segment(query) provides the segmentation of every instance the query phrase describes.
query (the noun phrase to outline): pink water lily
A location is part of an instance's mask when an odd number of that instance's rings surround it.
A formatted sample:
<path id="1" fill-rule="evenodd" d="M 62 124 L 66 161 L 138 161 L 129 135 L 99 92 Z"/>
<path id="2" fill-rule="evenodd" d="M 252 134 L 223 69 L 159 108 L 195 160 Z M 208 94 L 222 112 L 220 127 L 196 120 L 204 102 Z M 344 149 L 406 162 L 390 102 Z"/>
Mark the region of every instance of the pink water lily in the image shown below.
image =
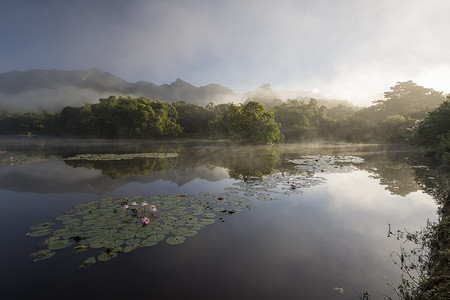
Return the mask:
<path id="1" fill-rule="evenodd" d="M 152 212 L 156 212 L 157 210 L 156 206 L 152 204 L 150 208 L 151 213 Z"/>
<path id="2" fill-rule="evenodd" d="M 291 184 L 291 188 L 294 189 L 296 189 L 296 185 L 295 184 Z"/>
<path id="3" fill-rule="evenodd" d="M 126 210 L 131 206 L 127 205 L 124 205 L 123 208 L 125 210 Z"/>
<path id="4" fill-rule="evenodd" d="M 148 225 L 150 223 L 150 219 L 146 217 L 142 217 L 141 220 L 141 221 L 144 225 Z"/>
<path id="5" fill-rule="evenodd" d="M 220 196 L 221 197 L 216 198 L 219 200 L 223 200 L 224 198 Z"/>
<path id="6" fill-rule="evenodd" d="M 134 201 L 130 204 L 133 206 L 137 206 L 138 205 L 136 201 Z"/>

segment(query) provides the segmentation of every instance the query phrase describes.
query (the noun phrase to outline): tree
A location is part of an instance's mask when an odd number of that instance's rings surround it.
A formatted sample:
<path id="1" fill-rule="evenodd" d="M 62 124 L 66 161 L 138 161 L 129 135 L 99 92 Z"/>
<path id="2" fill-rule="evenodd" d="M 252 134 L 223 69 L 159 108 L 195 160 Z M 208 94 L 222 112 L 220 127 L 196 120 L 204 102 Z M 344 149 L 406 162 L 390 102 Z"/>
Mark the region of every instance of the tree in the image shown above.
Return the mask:
<path id="1" fill-rule="evenodd" d="M 443 163 L 446 167 L 450 167 L 450 95 L 448 95 L 446 100 L 434 110 L 428 113 L 427 117 L 417 126 L 416 136 L 420 144 L 430 147 L 435 154 L 435 157 Z"/>
<path id="2" fill-rule="evenodd" d="M 438 92 L 433 89 L 420 86 L 411 81 L 399 82 L 394 86 L 390 88 L 390 91 L 384 93 L 384 99 L 373 101 L 376 110 L 382 118 L 392 115 L 400 115 L 404 117 L 414 116 L 418 119 L 423 118 L 427 112 L 438 106 L 442 102 L 445 100 L 442 92 Z"/>
<path id="3" fill-rule="evenodd" d="M 442 136 L 447 135 L 450 131 L 450 94 L 445 101 L 434 110 L 428 113 L 425 119 L 419 123 L 416 134 L 420 143 L 427 146 L 434 147 L 438 142 L 439 144 L 438 138 Z"/>
<path id="4" fill-rule="evenodd" d="M 184 102 L 179 101 L 173 103 L 173 105 L 177 111 L 179 116 L 180 124 L 184 128 L 184 133 L 193 134 L 199 134 L 204 133 L 208 131 L 208 125 L 212 118 L 212 110 L 213 104 L 208 106 L 208 108 L 193 104 L 187 104 Z"/>
<path id="5" fill-rule="evenodd" d="M 280 124 L 275 122 L 273 113 L 266 111 L 261 104 L 252 101 L 242 106 L 237 106 L 233 104 L 230 105 L 227 113 L 224 118 L 224 127 L 228 134 L 235 138 L 247 141 L 253 143 L 258 143 L 271 144 L 280 141 L 283 137 L 280 131 Z"/>

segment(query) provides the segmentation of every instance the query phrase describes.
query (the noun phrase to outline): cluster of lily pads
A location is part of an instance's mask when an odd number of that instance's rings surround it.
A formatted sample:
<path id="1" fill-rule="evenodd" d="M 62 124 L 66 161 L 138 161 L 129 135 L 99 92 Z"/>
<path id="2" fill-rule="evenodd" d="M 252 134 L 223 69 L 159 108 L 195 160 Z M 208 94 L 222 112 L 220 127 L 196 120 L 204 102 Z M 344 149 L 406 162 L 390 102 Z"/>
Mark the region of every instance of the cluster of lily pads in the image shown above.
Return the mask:
<path id="1" fill-rule="evenodd" d="M 193 237 L 205 226 L 215 223 L 217 215 L 231 214 L 239 212 L 249 206 L 248 199 L 235 195 L 225 194 L 220 196 L 207 193 L 201 193 L 195 196 L 185 195 L 172 195 L 158 196 L 145 198 L 141 196 L 117 199 L 110 197 L 105 198 L 89 203 L 76 205 L 73 210 L 55 218 L 55 222 L 48 222 L 32 225 L 31 230 L 27 235 L 31 237 L 45 237 L 44 244 L 47 248 L 30 254 L 34 261 L 40 261 L 48 259 L 54 256 L 57 250 L 73 247 L 76 252 L 82 252 L 90 249 L 102 249 L 97 258 L 90 256 L 79 266 L 84 268 L 98 261 L 107 261 L 121 253 L 128 253 L 140 247 L 153 246 L 164 240 L 167 244 L 174 245 L 182 244 L 188 238 Z"/>
<path id="2" fill-rule="evenodd" d="M 180 155 L 176 153 L 128 153 L 126 154 L 80 154 L 70 157 L 64 158 L 64 160 L 77 160 L 98 161 L 124 160 L 129 160 L 137 158 L 174 158 Z"/>
<path id="3" fill-rule="evenodd" d="M 242 193 L 246 196 L 253 197 L 257 200 L 264 201 L 278 200 L 277 195 L 282 194 L 289 195 L 301 193 L 303 189 L 322 184 L 327 180 L 323 177 L 315 175 L 318 174 L 351 172 L 357 169 L 352 165 L 364 163 L 364 159 L 354 156 L 334 156 L 312 155 L 308 155 L 294 160 L 288 160 L 300 174 L 280 173 L 269 175 L 262 178 L 256 177 L 246 181 L 242 181 L 234 183 L 234 187 L 225 188 L 229 193 Z"/>
<path id="4" fill-rule="evenodd" d="M 5 151 L 0 151 L 0 166 L 5 165 L 18 165 L 28 163 L 38 163 L 42 162 L 47 161 L 47 159 L 43 157 L 35 157 L 22 154 L 9 152 Z"/>
<path id="5" fill-rule="evenodd" d="M 354 171 L 356 169 L 352 164 L 359 164 L 364 163 L 364 159 L 354 156 L 336 156 L 314 155 L 306 155 L 308 156 L 303 156 L 300 159 L 290 160 L 290 162 L 295 164 L 296 169 L 310 173 L 341 173 Z"/>
<path id="6" fill-rule="evenodd" d="M 100 261 L 107 261 L 122 253 L 128 253 L 140 247 L 153 246 L 164 240 L 167 244 L 174 245 L 182 244 L 189 238 L 193 237 L 205 226 L 215 223 L 218 216 L 237 213 L 250 207 L 250 199 L 262 201 L 280 200 L 276 196 L 282 194 L 294 195 L 302 192 L 302 189 L 324 183 L 326 178 L 314 175 L 318 172 L 322 173 L 349 172 L 355 169 L 352 165 L 365 162 L 362 158 L 351 156 L 303 156 L 302 158 L 288 161 L 294 164 L 299 174 L 280 173 L 267 176 L 263 178 L 255 177 L 245 181 L 236 182 L 232 186 L 225 188 L 226 192 L 222 195 L 215 195 L 207 193 L 200 193 L 196 195 L 163 195 L 145 198 L 141 196 L 116 199 L 108 197 L 89 203 L 76 205 L 74 209 L 56 218 L 55 222 L 46 222 L 30 226 L 31 232 L 27 234 L 31 237 L 45 237 L 44 244 L 47 248 L 30 254 L 36 262 L 48 259 L 55 255 L 57 250 L 73 247 L 76 252 L 86 251 L 90 248 L 95 249 L 102 249 L 97 258 L 93 256 L 87 257 L 79 267 L 83 268 Z M 100 155 L 100 160 L 106 159 Z"/>

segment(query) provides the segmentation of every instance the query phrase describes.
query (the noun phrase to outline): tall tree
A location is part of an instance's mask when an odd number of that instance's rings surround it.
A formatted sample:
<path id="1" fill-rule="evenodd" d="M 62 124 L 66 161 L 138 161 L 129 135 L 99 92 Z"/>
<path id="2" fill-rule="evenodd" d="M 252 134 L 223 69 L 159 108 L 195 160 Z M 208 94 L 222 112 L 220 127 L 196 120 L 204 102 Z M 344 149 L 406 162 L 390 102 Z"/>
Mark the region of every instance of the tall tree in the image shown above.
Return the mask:
<path id="1" fill-rule="evenodd" d="M 436 107 L 445 100 L 443 93 L 430 88 L 426 88 L 417 84 L 410 80 L 405 82 L 399 82 L 394 86 L 390 88 L 390 91 L 384 93 L 384 99 L 373 101 L 375 110 L 378 111 L 382 118 L 393 115 L 400 115 L 406 118 L 409 116 L 419 119 L 425 117 L 426 113 Z"/>
<path id="2" fill-rule="evenodd" d="M 227 113 L 224 119 L 224 125 L 228 130 L 228 134 L 230 134 L 234 137 L 248 142 L 255 143 L 271 144 L 280 141 L 283 137 L 280 131 L 280 124 L 275 121 L 273 113 L 266 111 L 261 104 L 254 102 L 249 102 L 242 106 L 238 106 L 231 104 Z"/>

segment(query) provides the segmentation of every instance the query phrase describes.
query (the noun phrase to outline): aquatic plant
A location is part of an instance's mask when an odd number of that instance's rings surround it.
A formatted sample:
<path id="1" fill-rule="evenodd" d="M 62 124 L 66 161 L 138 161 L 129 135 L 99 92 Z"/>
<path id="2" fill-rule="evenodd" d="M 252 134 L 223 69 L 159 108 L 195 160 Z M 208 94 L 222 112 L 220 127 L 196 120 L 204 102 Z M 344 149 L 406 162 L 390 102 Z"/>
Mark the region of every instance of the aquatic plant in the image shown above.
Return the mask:
<path id="1" fill-rule="evenodd" d="M 267 201 L 278 200 L 277 194 L 290 195 L 296 195 L 301 193 L 303 189 L 325 182 L 325 178 L 313 175 L 307 172 L 306 174 L 290 174 L 280 173 L 260 178 L 255 178 L 237 182 L 232 186 L 225 188 L 226 192 L 221 195 L 215 195 L 207 193 L 200 193 L 196 195 L 160 195 L 146 198 L 142 196 L 119 198 L 108 197 L 88 203 L 76 205 L 71 211 L 55 218 L 56 222 L 46 222 L 30 226 L 31 232 L 27 234 L 31 237 L 46 237 L 44 243 L 47 249 L 37 251 L 31 254 L 35 261 L 47 260 L 55 255 L 55 251 L 74 246 L 75 251 L 94 249 L 104 249 L 97 257 L 89 257 L 79 266 L 83 268 L 93 264 L 97 261 L 107 261 L 121 253 L 128 253 L 140 247 L 153 246 L 164 240 L 170 245 L 178 245 L 184 243 L 187 239 L 196 235 L 205 226 L 215 223 L 218 215 L 231 215 L 250 207 L 250 200 Z M 335 164 L 351 164 L 346 167 L 340 165 L 336 168 L 341 172 L 353 170 L 350 165 L 356 163 L 361 163 L 362 159 L 347 156 L 342 157 L 308 156 L 291 162 L 303 170 L 305 162 L 310 161 L 316 162 L 315 166 L 320 165 L 321 170 L 335 172 Z M 145 213 L 145 206 L 149 206 L 150 216 Z M 142 209 L 142 214 L 137 208 L 139 202 Z"/>
<path id="2" fill-rule="evenodd" d="M 249 205 L 248 198 L 235 195 L 228 195 L 226 201 L 217 201 L 218 196 L 207 193 L 201 193 L 197 195 L 165 195 L 145 198 L 141 196 L 117 199 L 109 197 L 88 203 L 74 206 L 73 210 L 55 218 L 55 222 L 45 222 L 30 226 L 31 231 L 27 235 L 31 237 L 45 237 L 44 243 L 47 249 L 37 251 L 29 255 L 36 261 L 41 261 L 52 258 L 57 251 L 73 246 L 77 253 L 81 250 L 96 249 L 104 249 L 97 257 L 88 257 L 79 267 L 87 267 L 99 261 L 107 261 L 121 253 L 128 253 L 140 247 L 153 246 L 164 240 L 170 245 L 178 245 L 186 241 L 186 239 L 195 236 L 205 226 L 215 223 L 217 215 L 240 212 Z M 150 204 L 151 216 L 138 216 L 136 209 L 129 209 L 131 204 L 137 206 L 138 202 Z"/>
<path id="3" fill-rule="evenodd" d="M 74 160 L 97 161 L 108 161 L 125 160 L 129 160 L 137 158 L 172 158 L 180 156 L 176 153 L 129 153 L 125 154 L 79 154 L 71 157 L 63 158 L 67 161 Z"/>

